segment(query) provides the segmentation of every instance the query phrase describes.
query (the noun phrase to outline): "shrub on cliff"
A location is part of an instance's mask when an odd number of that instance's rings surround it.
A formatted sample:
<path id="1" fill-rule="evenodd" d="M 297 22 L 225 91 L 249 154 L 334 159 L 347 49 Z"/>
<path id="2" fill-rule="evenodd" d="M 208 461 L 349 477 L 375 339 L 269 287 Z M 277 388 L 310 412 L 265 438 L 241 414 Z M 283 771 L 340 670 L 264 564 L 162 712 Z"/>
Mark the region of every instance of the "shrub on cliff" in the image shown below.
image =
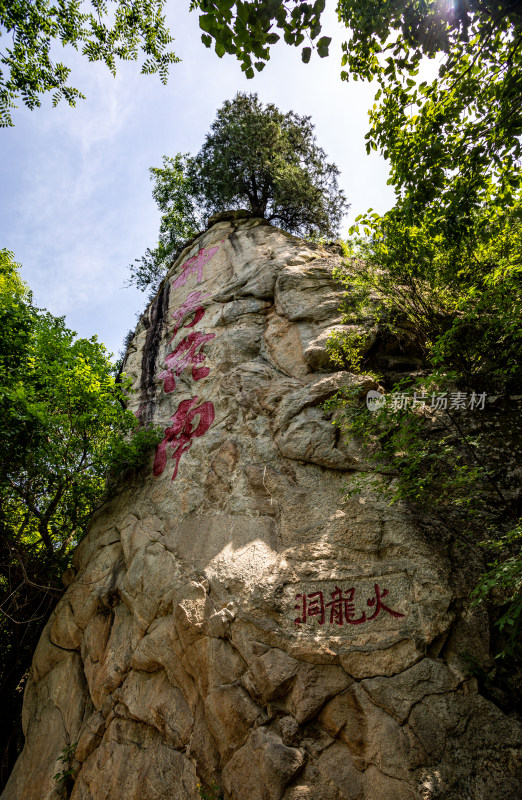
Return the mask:
<path id="1" fill-rule="evenodd" d="M 302 117 L 292 112 L 282 113 L 272 104 L 262 105 L 256 94 L 238 93 L 233 100 L 225 102 L 219 110 L 201 149 L 195 157 L 179 154 L 173 158 L 163 157 L 163 167 L 150 169 L 155 184 L 153 195 L 162 213 L 158 245 L 131 266 L 131 282 L 143 289 L 160 281 L 179 247 L 205 225 L 208 215 L 222 210 L 245 208 L 294 234 L 335 237 L 347 206 L 345 195 L 338 187 L 339 169 L 333 164 L 328 164 L 325 151 L 318 146 L 310 117 Z"/>
<path id="2" fill-rule="evenodd" d="M 457 237 L 437 230 L 429 212 L 415 224 L 409 224 L 400 205 L 375 220 L 367 238 L 353 238 L 347 246 L 350 257 L 336 276 L 347 289 L 343 311 L 346 328 L 330 339 L 331 354 L 340 366 L 367 373 L 373 368 L 388 391 L 387 401 L 378 411 L 370 410 L 346 392 L 330 401 L 340 427 L 369 446 L 369 456 L 393 471 L 393 482 L 387 475 L 379 487 L 392 501 L 404 500 L 421 516 L 429 510 L 460 546 L 473 541 L 485 549 L 487 568 L 473 593 L 476 603 L 487 599 L 500 634 L 497 646 L 502 654 L 515 658 L 513 669 L 520 681 L 522 613 L 522 535 L 521 498 L 511 460 L 519 430 L 514 408 L 522 387 L 522 197 L 520 191 L 506 206 L 485 204 L 470 215 Z M 422 370 L 404 375 L 400 385 L 392 369 L 386 376 L 386 358 L 375 359 L 364 347 L 364 337 L 357 333 L 361 320 L 370 318 L 384 341 L 400 343 L 400 331 L 406 328 L 423 358 Z M 480 394 L 484 397 L 483 416 L 476 413 Z"/>

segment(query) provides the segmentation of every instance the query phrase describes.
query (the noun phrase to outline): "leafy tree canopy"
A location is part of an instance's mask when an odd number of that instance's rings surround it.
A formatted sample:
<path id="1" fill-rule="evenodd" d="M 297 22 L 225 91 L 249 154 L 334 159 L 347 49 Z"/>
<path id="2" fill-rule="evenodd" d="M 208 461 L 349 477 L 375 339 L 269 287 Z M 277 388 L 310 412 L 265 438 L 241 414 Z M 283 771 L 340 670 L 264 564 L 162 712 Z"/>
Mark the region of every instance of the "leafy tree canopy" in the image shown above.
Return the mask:
<path id="1" fill-rule="evenodd" d="M 37 549 L 53 560 L 68 553 L 68 546 L 80 538 L 94 506 L 104 494 L 105 482 L 111 471 L 133 462 L 132 445 L 125 437 L 139 427 L 134 415 L 125 408 L 124 386 L 114 380 L 113 367 L 103 346 L 95 339 L 80 339 L 66 327 L 63 320 L 35 307 L 28 289 L 21 279 L 9 252 L 3 249 L 0 253 L 0 294 L 2 299 L 0 317 L 0 407 L 1 411 L 0 462 L 0 521 L 15 537 L 30 537 Z"/>
<path id="2" fill-rule="evenodd" d="M 182 243 L 202 228 L 208 215 L 219 211 L 247 207 L 255 214 L 274 222 L 287 231 L 300 235 L 335 236 L 347 206 L 345 195 L 338 187 L 339 169 L 333 164 L 328 163 L 326 153 L 318 146 L 310 117 L 301 117 L 293 112 L 283 113 L 272 104 L 262 105 L 256 94 L 238 93 L 234 99 L 226 102 L 219 110 L 201 149 L 195 157 L 179 154 L 174 158 L 163 158 L 163 168 L 151 168 L 151 175 L 155 183 L 153 195 L 162 213 L 159 243 L 131 268 L 133 282 L 141 288 L 158 283 Z"/>
<path id="3" fill-rule="evenodd" d="M 275 222 L 288 231 L 304 235 L 315 233 L 331 236 L 337 231 L 346 205 L 344 194 L 338 187 L 339 170 L 335 165 L 326 163 L 326 153 L 317 144 L 311 117 L 301 117 L 291 111 L 283 115 L 273 104 L 261 105 L 256 94 L 238 93 L 233 101 L 224 102 L 201 149 L 193 162 L 194 176 L 203 208 L 206 213 L 247 205 L 253 213 Z"/>
<path id="4" fill-rule="evenodd" d="M 153 197 L 162 213 L 158 243 L 154 249 L 148 248 L 143 256 L 130 265 L 131 277 L 129 283 L 135 285 L 143 291 L 149 288 L 154 293 L 175 256 L 185 242 L 196 235 L 203 223 L 202 216 L 196 204 L 196 189 L 192 180 L 192 159 L 190 155 L 178 153 L 175 157 L 163 156 L 162 167 L 152 167 L 149 171 L 154 184 Z"/>
<path id="5" fill-rule="evenodd" d="M 162 13 L 165 0 L 86 0 L 62 0 L 58 4 L 46 0 L 0 0 L 0 127 L 13 125 L 11 111 L 19 97 L 30 110 L 41 105 L 41 94 L 52 92 L 53 105 L 64 99 L 72 106 L 83 96 L 80 91 L 67 83 L 71 69 L 53 59 L 58 42 L 63 46 L 69 45 L 80 50 L 91 61 L 103 61 L 114 75 L 117 60 L 137 60 L 140 51 L 144 57 L 141 73 L 159 73 L 162 82 L 166 84 L 169 65 L 179 60 L 167 47 L 172 41 Z"/>
<path id="6" fill-rule="evenodd" d="M 375 57 L 388 50 L 398 57 L 400 48 L 409 56 L 400 69 L 414 65 L 422 55 L 433 56 L 439 52 L 449 53 L 457 40 L 473 44 L 469 33 L 477 25 L 482 35 L 492 32 L 505 22 L 519 29 L 522 24 L 522 11 L 519 3 L 513 0 L 455 0 L 448 2 L 437 0 L 382 0 L 378 3 L 367 0 L 338 0 L 337 15 L 350 31 L 350 37 L 344 46 L 352 77 L 371 77 L 387 68 L 387 64 Z M 327 56 L 331 37 L 320 37 L 325 0 L 310 2 L 303 0 L 192 0 L 191 9 L 199 9 L 203 43 L 209 48 L 214 40 L 218 57 L 228 53 L 236 55 L 248 77 L 253 77 L 255 68 L 260 72 L 270 57 L 270 47 L 283 38 L 287 44 L 299 46 L 306 41 L 307 45 L 302 50 L 303 61 L 309 61 L 312 48 L 316 48 L 320 57 Z M 261 61 L 253 64 L 251 55 Z"/>
<path id="7" fill-rule="evenodd" d="M 513 188 L 519 185 L 522 123 L 522 12 L 520 3 L 509 0 L 470 0 L 445 4 L 437 0 L 400 2 L 385 0 L 377 4 L 368 0 L 339 0 L 337 11 L 350 33 L 344 48 L 342 78 L 377 79 L 380 85 L 371 115 L 371 128 L 367 136 L 367 149 L 379 149 L 391 164 L 391 182 L 403 202 L 402 211 L 415 215 L 435 206 L 434 225 L 445 219 L 452 233 L 457 233 L 480 203 L 497 199 L 506 203 Z M 261 70 L 281 32 L 287 44 L 300 45 L 307 36 L 321 55 L 326 55 L 326 44 L 319 38 L 324 0 L 313 3 L 272 0 L 233 3 L 228 0 L 201 0 L 199 5 L 204 44 L 210 45 L 213 38 L 218 56 L 226 52 L 236 54 L 249 78 L 253 76 L 251 53 L 259 60 L 254 66 Z M 442 56 L 436 79 L 418 84 L 418 67 L 423 56 Z M 307 61 L 311 54 L 308 46 L 303 49 L 303 60 Z"/>

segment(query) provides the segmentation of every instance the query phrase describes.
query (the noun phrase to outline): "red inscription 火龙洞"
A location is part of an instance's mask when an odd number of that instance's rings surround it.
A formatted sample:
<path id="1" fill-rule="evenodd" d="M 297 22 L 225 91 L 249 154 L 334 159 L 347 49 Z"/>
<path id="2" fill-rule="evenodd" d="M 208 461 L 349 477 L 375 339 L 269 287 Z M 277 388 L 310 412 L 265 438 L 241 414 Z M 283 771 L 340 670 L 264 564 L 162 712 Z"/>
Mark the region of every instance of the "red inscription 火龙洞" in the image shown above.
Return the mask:
<path id="1" fill-rule="evenodd" d="M 381 589 L 378 584 L 374 584 L 374 596 L 366 600 L 367 609 L 373 609 L 373 613 L 367 615 L 366 611 L 362 611 L 357 615 L 355 608 L 355 588 L 352 587 L 345 591 L 337 586 L 331 594 L 332 600 L 325 603 L 323 591 L 319 591 L 306 594 L 302 593 L 295 596 L 297 603 L 295 607 L 301 614 L 294 621 L 296 625 L 306 624 L 308 619 L 316 617 L 318 625 L 324 625 L 326 622 L 340 626 L 346 625 L 360 625 L 375 619 L 383 612 L 398 619 L 406 615 L 396 611 L 383 603 L 383 599 L 389 595 L 388 589 Z"/>

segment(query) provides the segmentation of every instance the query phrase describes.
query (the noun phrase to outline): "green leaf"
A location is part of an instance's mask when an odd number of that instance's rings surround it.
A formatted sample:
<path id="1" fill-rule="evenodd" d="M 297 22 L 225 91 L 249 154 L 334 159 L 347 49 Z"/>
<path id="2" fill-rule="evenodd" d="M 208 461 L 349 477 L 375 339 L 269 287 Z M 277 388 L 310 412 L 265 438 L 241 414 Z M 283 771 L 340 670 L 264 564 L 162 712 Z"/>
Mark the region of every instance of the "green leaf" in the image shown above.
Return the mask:
<path id="1" fill-rule="evenodd" d="M 322 36 L 318 41 L 317 44 L 318 49 L 319 48 L 326 47 L 327 51 L 331 41 L 331 37 Z"/>
<path id="2" fill-rule="evenodd" d="M 318 44 L 318 48 L 317 46 L 318 53 L 321 58 L 327 57 L 329 54 L 329 46 L 328 44 L 322 45 Z"/>
<path id="3" fill-rule="evenodd" d="M 213 33 L 216 29 L 216 21 L 214 16 L 210 14 L 205 15 L 201 15 L 199 18 L 199 24 L 200 28 L 208 33 Z"/>

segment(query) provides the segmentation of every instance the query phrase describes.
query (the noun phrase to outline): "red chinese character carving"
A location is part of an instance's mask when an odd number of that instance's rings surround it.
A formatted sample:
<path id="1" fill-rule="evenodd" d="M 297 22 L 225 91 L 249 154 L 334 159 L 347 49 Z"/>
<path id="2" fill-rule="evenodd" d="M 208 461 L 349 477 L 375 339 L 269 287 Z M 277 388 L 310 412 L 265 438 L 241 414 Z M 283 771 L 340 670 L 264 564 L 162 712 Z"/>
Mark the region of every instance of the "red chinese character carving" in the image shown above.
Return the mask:
<path id="1" fill-rule="evenodd" d="M 337 585 L 331 595 L 333 600 L 325 605 L 331 608 L 330 617 L 330 624 L 336 624 L 342 627 L 344 619 L 349 624 L 356 625 L 364 623 L 366 619 L 365 611 L 357 620 L 355 617 L 355 606 L 354 604 L 355 588 L 348 589 L 344 594 Z"/>
<path id="2" fill-rule="evenodd" d="M 375 605 L 375 610 L 373 614 L 368 617 L 368 621 L 375 619 L 379 614 L 381 610 L 385 611 L 392 616 L 398 618 L 403 617 L 406 615 L 393 610 L 381 602 L 383 597 L 384 599 L 389 593 L 387 589 L 381 590 L 378 584 L 374 584 L 375 595 L 376 596 L 367 600 L 367 605 L 371 608 Z"/>
<path id="3" fill-rule="evenodd" d="M 317 616 L 319 617 L 318 622 L 322 626 L 325 621 L 325 609 L 323 596 L 323 592 L 319 591 L 308 595 L 308 617 Z"/>
<path id="4" fill-rule="evenodd" d="M 176 478 L 180 459 L 182 455 L 190 449 L 192 443 L 192 439 L 200 437 L 207 432 L 215 417 L 214 405 L 209 400 L 198 407 L 194 407 L 198 400 L 197 396 L 192 397 L 194 398 L 181 401 L 176 412 L 171 418 L 173 425 L 165 429 L 165 439 L 157 445 L 153 469 L 154 477 L 162 474 L 165 468 L 167 459 L 167 446 L 173 447 L 172 459 L 176 462 L 172 480 Z M 193 419 L 199 415 L 200 419 L 196 427 L 192 429 Z"/>
<path id="5" fill-rule="evenodd" d="M 197 283 L 202 281 L 203 267 L 215 254 L 219 250 L 219 245 L 207 250 L 203 248 L 194 256 L 186 261 L 182 266 L 180 275 L 172 282 L 172 288 L 179 288 L 185 284 L 189 275 L 193 273 L 197 273 Z"/>
<path id="6" fill-rule="evenodd" d="M 305 594 L 297 594 L 295 598 L 297 600 L 301 599 L 301 603 L 296 604 L 295 607 L 296 610 L 302 610 L 302 615 L 294 620 L 294 624 L 299 624 L 306 623 L 306 617 L 307 603 L 306 605 L 307 595 Z"/>
<path id="7" fill-rule="evenodd" d="M 302 597 L 302 619 L 298 618 L 293 621 L 297 624 L 305 623 L 307 617 L 319 616 L 318 624 L 323 625 L 325 622 L 325 607 L 323 595 L 323 592 L 319 591 L 306 595 L 296 594 L 296 600 Z M 300 604 L 295 606 L 296 609 L 300 608 Z"/>
<path id="8" fill-rule="evenodd" d="M 172 392 L 176 387 L 176 377 L 179 377 L 186 367 L 192 365 L 192 378 L 197 381 L 207 376 L 210 371 L 208 367 L 198 367 L 197 365 L 203 362 L 205 358 L 205 354 L 200 351 L 206 342 L 215 338 L 215 334 L 205 334 L 201 332 L 191 332 L 177 345 L 173 352 L 169 353 L 165 359 L 167 369 L 161 372 L 158 377 L 164 381 L 164 391 L 168 393 Z M 199 352 L 196 351 L 200 348 Z"/>
<path id="9" fill-rule="evenodd" d="M 170 341 L 172 342 L 180 327 L 191 328 L 195 326 L 203 317 L 205 313 L 204 307 L 198 304 L 202 299 L 210 296 L 209 292 L 204 294 L 198 291 L 194 291 L 189 294 L 183 304 L 173 312 L 172 316 L 175 321 L 175 325 L 173 335 Z M 184 324 L 184 320 L 191 312 L 195 312 L 191 322 Z"/>

